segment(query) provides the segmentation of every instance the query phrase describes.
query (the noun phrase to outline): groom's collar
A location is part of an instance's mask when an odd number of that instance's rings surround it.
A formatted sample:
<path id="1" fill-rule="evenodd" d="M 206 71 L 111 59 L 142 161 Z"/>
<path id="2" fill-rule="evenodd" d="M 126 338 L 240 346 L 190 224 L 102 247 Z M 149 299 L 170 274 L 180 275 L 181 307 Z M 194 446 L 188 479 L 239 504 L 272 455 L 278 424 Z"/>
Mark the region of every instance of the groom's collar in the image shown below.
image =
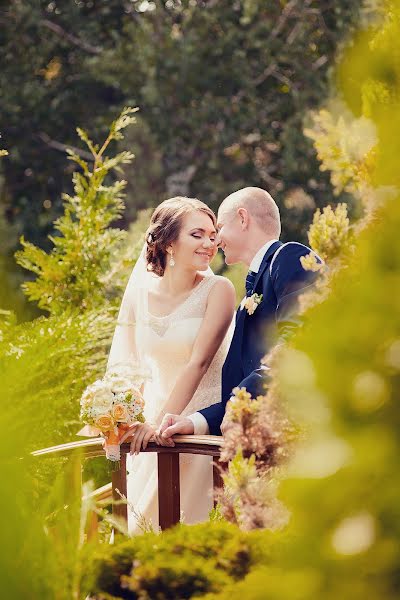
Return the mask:
<path id="1" fill-rule="evenodd" d="M 259 272 L 262 262 L 272 245 L 279 241 L 274 239 L 269 241 L 260 248 L 255 255 L 252 260 L 250 264 L 249 270 L 255 273 Z"/>

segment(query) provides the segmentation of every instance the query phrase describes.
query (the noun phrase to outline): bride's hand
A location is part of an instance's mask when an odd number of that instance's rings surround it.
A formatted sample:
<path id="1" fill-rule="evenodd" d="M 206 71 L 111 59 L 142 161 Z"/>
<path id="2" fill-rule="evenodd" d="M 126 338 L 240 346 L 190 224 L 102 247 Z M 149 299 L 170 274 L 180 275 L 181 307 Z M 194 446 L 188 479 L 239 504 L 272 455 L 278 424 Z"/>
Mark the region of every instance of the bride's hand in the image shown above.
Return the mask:
<path id="1" fill-rule="evenodd" d="M 121 439 L 121 443 L 127 439 L 128 437 L 132 437 L 131 441 L 130 450 L 130 454 L 139 454 L 141 448 L 146 449 L 149 442 L 151 438 L 155 437 L 156 431 L 154 427 L 149 423 L 145 422 L 146 423 L 135 423 L 129 431 L 128 430 Z"/>

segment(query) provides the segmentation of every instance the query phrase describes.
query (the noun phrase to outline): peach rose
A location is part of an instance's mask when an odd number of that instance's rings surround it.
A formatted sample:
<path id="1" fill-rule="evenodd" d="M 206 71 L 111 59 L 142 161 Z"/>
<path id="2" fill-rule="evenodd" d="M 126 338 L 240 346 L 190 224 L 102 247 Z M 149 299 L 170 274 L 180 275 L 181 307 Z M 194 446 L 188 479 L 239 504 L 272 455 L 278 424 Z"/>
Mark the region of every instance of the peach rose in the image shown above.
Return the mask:
<path id="1" fill-rule="evenodd" d="M 114 422 L 111 416 L 107 414 L 104 414 L 97 417 L 94 423 L 95 426 L 99 428 L 102 432 L 106 432 L 111 430 L 114 426 Z"/>
<path id="2" fill-rule="evenodd" d="M 126 406 L 122 404 L 116 404 L 113 409 L 113 416 L 116 422 L 117 421 L 126 421 L 126 420 L 128 416 L 128 412 Z"/>

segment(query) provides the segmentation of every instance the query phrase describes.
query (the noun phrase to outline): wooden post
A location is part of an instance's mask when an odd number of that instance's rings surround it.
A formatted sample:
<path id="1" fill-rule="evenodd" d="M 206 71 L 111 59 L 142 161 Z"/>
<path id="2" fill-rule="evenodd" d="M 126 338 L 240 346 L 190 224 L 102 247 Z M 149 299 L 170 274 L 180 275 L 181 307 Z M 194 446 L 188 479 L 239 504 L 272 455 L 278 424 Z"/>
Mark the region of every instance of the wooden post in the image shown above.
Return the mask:
<path id="1" fill-rule="evenodd" d="M 179 453 L 158 452 L 158 493 L 159 515 L 159 524 L 162 530 L 164 530 L 178 523 L 180 519 L 180 484 L 179 461 Z"/>
<path id="2" fill-rule="evenodd" d="M 121 495 L 127 498 L 127 482 L 126 459 L 126 453 L 121 451 L 120 468 L 112 472 L 112 491 L 114 503 L 112 509 L 113 515 L 126 521 L 127 523 L 128 514 L 127 505 Z M 116 491 L 119 490 L 120 494 Z"/>
<path id="3" fill-rule="evenodd" d="M 99 521 L 98 516 L 95 511 L 90 511 L 86 527 L 86 531 L 87 541 L 91 541 L 97 538 Z"/>

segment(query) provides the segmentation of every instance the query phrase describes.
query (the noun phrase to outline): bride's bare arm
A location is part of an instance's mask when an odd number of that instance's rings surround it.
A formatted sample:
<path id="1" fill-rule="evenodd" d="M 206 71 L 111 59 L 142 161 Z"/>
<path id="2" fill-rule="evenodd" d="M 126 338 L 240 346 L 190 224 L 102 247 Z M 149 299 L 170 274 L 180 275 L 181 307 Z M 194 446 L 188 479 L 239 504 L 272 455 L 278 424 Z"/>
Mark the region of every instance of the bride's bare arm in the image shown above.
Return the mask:
<path id="1" fill-rule="evenodd" d="M 209 294 L 205 315 L 194 344 L 190 360 L 179 376 L 166 404 L 163 408 L 163 414 L 168 413 L 180 414 L 186 408 L 213 359 L 225 336 L 231 322 L 235 308 L 235 291 L 231 282 L 222 277 L 212 288 Z"/>

